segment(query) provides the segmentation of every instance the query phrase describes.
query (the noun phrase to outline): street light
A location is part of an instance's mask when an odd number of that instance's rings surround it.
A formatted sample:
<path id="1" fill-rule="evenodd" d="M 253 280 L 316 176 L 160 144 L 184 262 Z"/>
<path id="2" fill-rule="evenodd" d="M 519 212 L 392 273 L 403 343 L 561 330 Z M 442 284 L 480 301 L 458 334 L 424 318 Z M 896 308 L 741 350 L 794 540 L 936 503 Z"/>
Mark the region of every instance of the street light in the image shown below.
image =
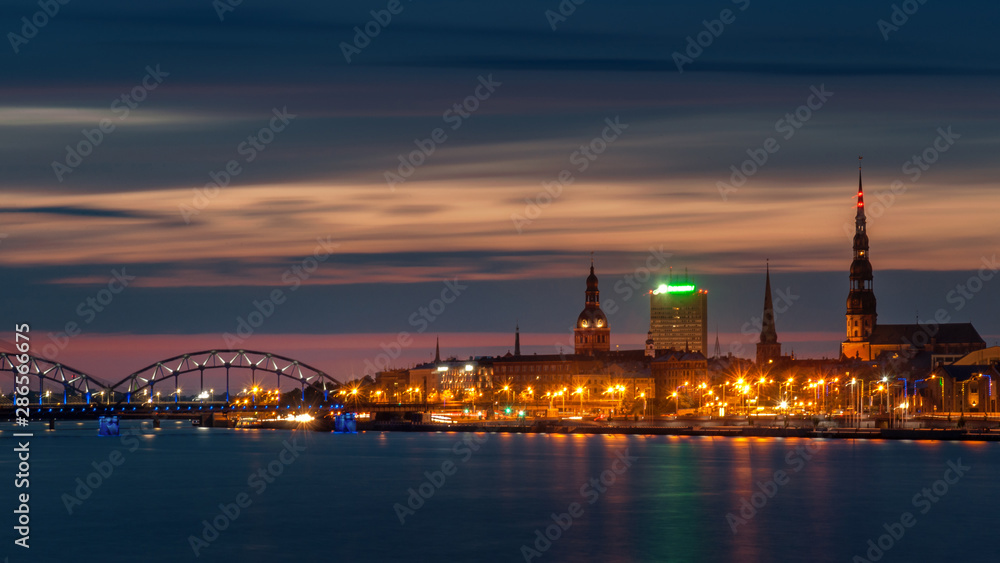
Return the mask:
<path id="1" fill-rule="evenodd" d="M 678 391 L 689 384 L 686 380 L 683 384 L 676 387 L 672 395 L 675 399 L 675 415 L 679 415 L 679 402 Z"/>
<path id="2" fill-rule="evenodd" d="M 699 414 L 701 410 L 702 410 L 704 397 L 708 396 L 712 396 L 714 393 L 714 391 L 710 390 L 706 394 L 704 393 L 700 395 Z"/>
<path id="3" fill-rule="evenodd" d="M 584 387 L 580 386 L 575 390 L 574 394 L 576 394 L 579 396 L 580 404 L 580 413 L 582 416 L 583 412 L 583 401 Z"/>

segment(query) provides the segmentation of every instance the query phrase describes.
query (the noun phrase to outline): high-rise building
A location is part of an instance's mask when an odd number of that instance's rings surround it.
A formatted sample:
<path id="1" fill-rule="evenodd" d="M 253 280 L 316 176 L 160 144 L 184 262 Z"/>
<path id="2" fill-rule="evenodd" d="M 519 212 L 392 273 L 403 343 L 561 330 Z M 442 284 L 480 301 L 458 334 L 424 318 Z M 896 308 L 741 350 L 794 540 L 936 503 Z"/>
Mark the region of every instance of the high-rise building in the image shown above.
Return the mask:
<path id="1" fill-rule="evenodd" d="M 610 332 L 606 316 L 600 307 L 599 298 L 598 279 L 594 272 L 594 265 L 592 260 L 589 276 L 586 281 L 585 308 L 579 315 L 574 330 L 576 354 L 593 355 L 597 352 L 606 352 L 610 350 Z"/>
<path id="2" fill-rule="evenodd" d="M 657 351 L 666 349 L 699 351 L 704 355 L 707 351 L 708 342 L 707 335 L 707 290 L 701 289 L 689 281 L 679 282 L 672 281 L 667 284 L 662 284 L 650 292 L 650 332 L 654 347 Z"/>

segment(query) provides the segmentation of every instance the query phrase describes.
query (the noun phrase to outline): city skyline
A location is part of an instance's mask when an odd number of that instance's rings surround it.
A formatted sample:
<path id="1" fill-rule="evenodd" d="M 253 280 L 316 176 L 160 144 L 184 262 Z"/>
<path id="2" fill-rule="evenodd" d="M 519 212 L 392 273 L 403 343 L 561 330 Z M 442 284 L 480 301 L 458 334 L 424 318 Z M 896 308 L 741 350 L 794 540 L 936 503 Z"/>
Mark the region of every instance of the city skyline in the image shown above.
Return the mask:
<path id="1" fill-rule="evenodd" d="M 814 2 L 631 0 L 445 0 L 112 2 L 108 0 L 12 0 L 0 3 L 0 298 L 0 412 L 4 412 L 10 561 L 313 561 L 698 562 L 989 561 L 993 550 L 965 516 L 991 514 L 1000 450 L 1000 224 L 996 220 L 1000 144 L 998 3 L 909 0 Z"/>

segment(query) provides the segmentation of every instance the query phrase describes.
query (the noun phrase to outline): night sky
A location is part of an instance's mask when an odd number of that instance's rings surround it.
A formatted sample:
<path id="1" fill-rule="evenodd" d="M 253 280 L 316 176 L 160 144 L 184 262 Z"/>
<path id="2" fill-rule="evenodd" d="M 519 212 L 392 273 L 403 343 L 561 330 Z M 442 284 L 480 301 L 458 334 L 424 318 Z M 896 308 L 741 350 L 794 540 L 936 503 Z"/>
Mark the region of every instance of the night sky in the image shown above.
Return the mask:
<path id="1" fill-rule="evenodd" d="M 990 345 L 1000 338 L 1000 280 L 985 279 L 998 267 L 997 157 L 1000 146 L 998 4 L 928 2 L 907 16 L 890 2 L 581 2 L 538 2 L 382 1 L 341 3 L 247 0 L 223 12 L 226 0 L 153 3 L 71 1 L 36 29 L 24 25 L 41 9 L 33 0 L 3 2 L 0 95 L 0 303 L 6 323 L 31 322 L 39 351 L 109 381 L 168 356 L 226 345 L 253 311 L 272 311 L 238 347 L 276 352 L 308 361 L 342 379 L 361 374 L 406 331 L 413 339 L 390 363 L 401 368 L 431 358 L 437 335 L 444 355 L 497 354 L 510 350 L 517 322 L 526 353 L 572 348 L 571 324 L 583 306 L 584 282 L 593 252 L 611 328 L 613 346 L 641 348 L 648 325 L 648 291 L 673 273 L 709 290 L 710 342 L 718 331 L 723 351 L 751 356 L 763 300 L 764 264 L 769 258 L 776 302 L 790 305 L 776 317 L 779 339 L 800 358 L 838 355 L 851 254 L 858 158 L 862 154 L 879 322 L 912 322 L 943 309 L 953 322 L 973 322 Z M 437 307 L 448 280 L 455 301 Z M 63 338 L 68 322 L 80 326 L 79 336 Z M 283 302 L 267 306 L 276 290 Z"/>

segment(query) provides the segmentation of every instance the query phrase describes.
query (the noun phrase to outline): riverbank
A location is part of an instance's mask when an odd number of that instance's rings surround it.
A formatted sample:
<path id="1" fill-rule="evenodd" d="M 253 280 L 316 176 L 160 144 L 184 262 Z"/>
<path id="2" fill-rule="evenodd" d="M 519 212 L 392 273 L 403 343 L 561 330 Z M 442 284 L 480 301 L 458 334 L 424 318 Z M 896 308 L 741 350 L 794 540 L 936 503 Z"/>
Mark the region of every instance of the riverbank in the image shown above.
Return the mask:
<path id="1" fill-rule="evenodd" d="M 564 422 L 539 421 L 524 424 L 482 423 L 452 423 L 358 422 L 358 431 L 421 432 L 477 432 L 536 434 L 606 434 L 725 437 L 787 437 L 829 439 L 934 440 L 1000 442 L 1000 431 L 988 429 L 930 428 L 821 428 L 750 426 L 673 426 L 616 424 L 598 425 L 572 425 Z"/>

